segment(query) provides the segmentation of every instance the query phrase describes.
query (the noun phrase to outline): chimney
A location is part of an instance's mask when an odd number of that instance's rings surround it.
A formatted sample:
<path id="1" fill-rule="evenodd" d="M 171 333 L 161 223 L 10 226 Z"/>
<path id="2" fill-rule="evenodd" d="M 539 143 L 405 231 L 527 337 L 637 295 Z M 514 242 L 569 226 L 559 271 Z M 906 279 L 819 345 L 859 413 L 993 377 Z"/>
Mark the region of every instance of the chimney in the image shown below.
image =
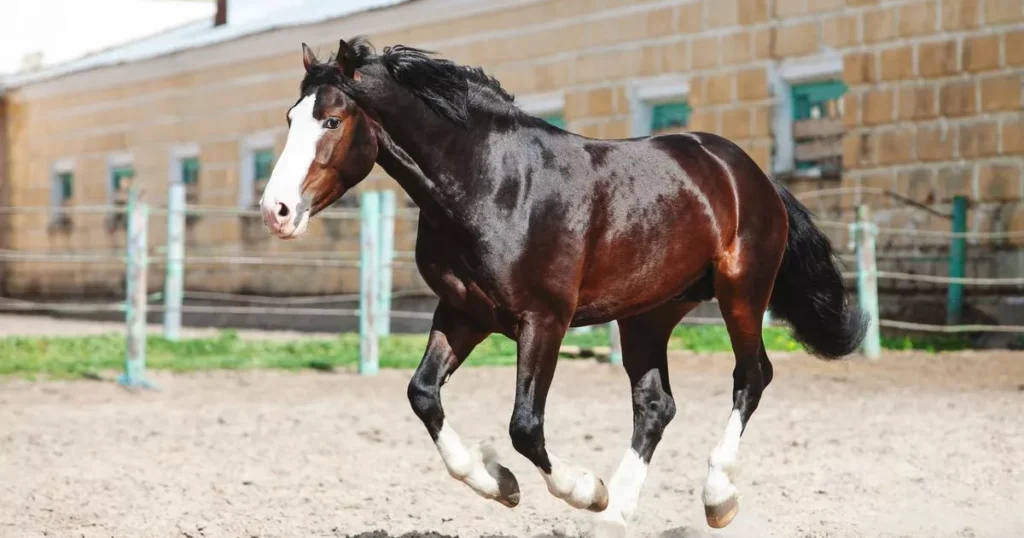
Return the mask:
<path id="1" fill-rule="evenodd" d="M 214 23 L 214 26 L 219 26 L 227 24 L 227 16 L 228 0 L 216 0 L 216 11 Z"/>

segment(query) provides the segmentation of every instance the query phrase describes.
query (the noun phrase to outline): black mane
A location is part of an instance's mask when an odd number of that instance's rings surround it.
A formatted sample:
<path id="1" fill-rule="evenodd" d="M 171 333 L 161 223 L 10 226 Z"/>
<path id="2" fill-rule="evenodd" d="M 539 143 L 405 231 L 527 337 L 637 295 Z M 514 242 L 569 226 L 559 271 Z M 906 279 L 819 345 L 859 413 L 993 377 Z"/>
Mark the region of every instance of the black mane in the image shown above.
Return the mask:
<path id="1" fill-rule="evenodd" d="M 465 126 L 469 123 L 469 112 L 471 107 L 487 108 L 493 110 L 511 110 L 514 97 L 501 87 L 499 82 L 479 68 L 459 65 L 449 60 L 435 57 L 433 52 L 401 45 L 385 47 L 379 56 L 373 46 L 365 36 L 358 36 L 347 42 L 350 50 L 346 61 L 354 63 L 354 70 L 376 64 L 382 66 L 395 82 L 415 95 L 435 113 L 457 124 Z M 329 61 L 313 65 L 304 78 L 301 88 L 304 93 L 313 87 L 325 84 L 337 86 L 345 90 L 353 89 L 352 82 L 341 75 L 335 67 L 336 56 L 332 56 Z"/>

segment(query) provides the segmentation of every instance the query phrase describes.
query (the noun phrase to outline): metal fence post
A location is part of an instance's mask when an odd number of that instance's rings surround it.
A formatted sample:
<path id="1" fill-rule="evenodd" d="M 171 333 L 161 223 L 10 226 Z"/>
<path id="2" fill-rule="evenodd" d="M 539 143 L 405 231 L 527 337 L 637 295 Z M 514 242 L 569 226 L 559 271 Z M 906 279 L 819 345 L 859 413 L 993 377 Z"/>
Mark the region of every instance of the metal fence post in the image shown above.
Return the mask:
<path id="1" fill-rule="evenodd" d="M 166 268 L 164 287 L 164 337 L 169 340 L 178 340 L 180 336 L 183 294 L 184 251 L 185 247 L 184 234 L 186 194 L 186 187 L 184 183 L 177 181 L 170 184 L 168 197 Z"/>
<path id="2" fill-rule="evenodd" d="M 126 346 L 125 369 L 118 381 L 121 385 L 131 388 L 156 388 L 146 377 L 146 325 L 148 296 L 147 291 L 147 273 L 148 269 L 147 248 L 147 234 L 149 206 L 141 200 L 141 194 L 137 187 L 132 187 L 129 192 L 127 206 L 127 222 L 126 297 L 125 306 L 126 328 Z"/>
<path id="3" fill-rule="evenodd" d="M 875 239 L 877 232 L 877 227 L 871 222 L 869 206 L 859 205 L 857 209 L 857 221 L 854 225 L 857 264 L 858 298 L 860 308 L 868 314 L 869 318 L 867 331 L 862 346 L 863 353 L 870 359 L 876 359 L 880 357 L 881 350 L 880 337 L 877 273 L 875 250 Z"/>
<path id="4" fill-rule="evenodd" d="M 380 225 L 378 254 L 379 258 L 379 277 L 378 281 L 379 293 L 378 299 L 379 307 L 377 311 L 378 319 L 378 335 L 383 336 L 390 335 L 390 316 L 392 296 L 392 264 L 394 260 L 394 233 L 396 208 L 395 193 L 391 190 L 382 190 L 380 194 Z"/>
<path id="5" fill-rule="evenodd" d="M 966 253 L 966 238 L 961 235 L 952 237 L 950 248 L 949 271 L 949 278 L 961 278 L 965 277 Z M 947 312 L 946 321 L 947 325 L 955 325 L 960 323 L 962 319 L 964 287 L 961 282 L 951 282 L 948 287 L 947 296 Z M 966 233 L 968 199 L 964 196 L 955 196 L 953 200 L 952 223 L 952 232 L 962 234 Z"/>
<path id="6" fill-rule="evenodd" d="M 622 360 L 621 339 L 620 341 L 619 327 L 617 321 L 613 321 L 608 324 L 609 330 L 609 341 L 610 351 L 608 361 L 612 364 L 621 364 Z"/>
<path id="7" fill-rule="evenodd" d="M 380 213 L 379 193 L 373 191 L 363 192 L 361 197 L 360 216 L 360 295 L 359 316 L 360 354 L 358 371 L 362 375 L 375 375 L 379 369 L 379 334 L 377 314 L 379 303 L 377 296 L 379 291 L 378 280 L 379 255 Z"/>

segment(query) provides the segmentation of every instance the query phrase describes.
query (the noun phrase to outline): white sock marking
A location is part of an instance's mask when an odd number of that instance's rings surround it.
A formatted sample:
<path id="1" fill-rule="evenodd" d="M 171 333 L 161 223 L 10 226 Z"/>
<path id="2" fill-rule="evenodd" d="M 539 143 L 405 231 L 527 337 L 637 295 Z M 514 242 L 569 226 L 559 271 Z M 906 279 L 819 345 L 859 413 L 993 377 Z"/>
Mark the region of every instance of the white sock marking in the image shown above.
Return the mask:
<path id="1" fill-rule="evenodd" d="M 646 478 L 648 466 L 634 449 L 630 448 L 626 451 L 609 484 L 609 503 L 607 509 L 599 515 L 599 520 L 621 524 L 623 528 L 636 511 L 641 490 Z"/>
<path id="2" fill-rule="evenodd" d="M 717 506 L 736 495 L 736 489 L 731 480 L 731 475 L 735 469 L 737 456 L 742 429 L 742 421 L 739 410 L 734 409 L 730 415 L 723 436 L 708 458 L 708 474 L 702 495 L 704 504 L 708 506 Z"/>
<path id="3" fill-rule="evenodd" d="M 598 497 L 604 494 L 603 488 L 598 477 L 594 474 L 573 466 L 554 456 L 549 453 L 549 458 L 552 473 L 548 475 L 538 468 L 547 485 L 549 492 L 556 497 L 564 500 L 573 507 L 583 509 L 589 507 L 599 500 Z"/>
<path id="4" fill-rule="evenodd" d="M 482 443 L 476 447 L 469 449 L 464 445 L 456 431 L 448 425 L 447 420 L 444 420 L 436 442 L 437 448 L 451 476 L 465 483 L 483 497 L 493 499 L 499 495 L 499 486 L 497 480 L 486 470 L 486 464 L 496 459 L 496 454 L 493 448 L 486 444 Z"/>

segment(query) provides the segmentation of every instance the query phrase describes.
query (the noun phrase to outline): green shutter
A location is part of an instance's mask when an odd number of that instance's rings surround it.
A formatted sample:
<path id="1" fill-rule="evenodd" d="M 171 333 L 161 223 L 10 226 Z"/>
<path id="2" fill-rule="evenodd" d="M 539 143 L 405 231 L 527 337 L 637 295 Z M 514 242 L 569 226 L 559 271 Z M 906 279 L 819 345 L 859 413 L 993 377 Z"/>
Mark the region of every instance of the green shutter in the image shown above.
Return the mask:
<path id="1" fill-rule="evenodd" d="M 841 98 L 847 90 L 847 86 L 842 81 L 832 80 L 795 85 L 792 88 L 793 114 L 794 120 L 812 119 L 812 108 L 819 107 L 825 102 Z"/>
<path id="2" fill-rule="evenodd" d="M 183 159 L 181 162 L 182 183 L 186 185 L 194 185 L 198 184 L 200 166 L 199 159 L 195 157 Z"/>
<path id="3" fill-rule="evenodd" d="M 656 132 L 664 129 L 676 127 L 686 127 L 690 116 L 692 112 L 692 107 L 686 102 L 675 102 L 673 103 L 664 103 L 653 105 L 651 112 L 651 123 L 650 127 L 652 132 Z"/>
<path id="4" fill-rule="evenodd" d="M 258 181 L 269 179 L 273 168 L 273 162 L 274 156 L 272 150 L 258 150 L 254 152 L 254 172 L 255 180 Z"/>
<path id="5" fill-rule="evenodd" d="M 61 196 L 61 201 L 66 201 L 71 199 L 73 195 L 73 174 L 70 172 L 63 172 L 58 174 L 58 178 Z"/>
<path id="6" fill-rule="evenodd" d="M 558 113 L 542 116 L 540 118 L 552 125 L 557 127 L 561 129 L 565 129 L 565 123 L 563 115 Z"/>
<path id="7" fill-rule="evenodd" d="M 111 172 L 111 182 L 113 189 L 116 193 L 120 188 L 122 179 L 126 178 L 130 179 L 134 177 L 135 173 L 134 168 L 130 166 L 113 168 Z"/>

